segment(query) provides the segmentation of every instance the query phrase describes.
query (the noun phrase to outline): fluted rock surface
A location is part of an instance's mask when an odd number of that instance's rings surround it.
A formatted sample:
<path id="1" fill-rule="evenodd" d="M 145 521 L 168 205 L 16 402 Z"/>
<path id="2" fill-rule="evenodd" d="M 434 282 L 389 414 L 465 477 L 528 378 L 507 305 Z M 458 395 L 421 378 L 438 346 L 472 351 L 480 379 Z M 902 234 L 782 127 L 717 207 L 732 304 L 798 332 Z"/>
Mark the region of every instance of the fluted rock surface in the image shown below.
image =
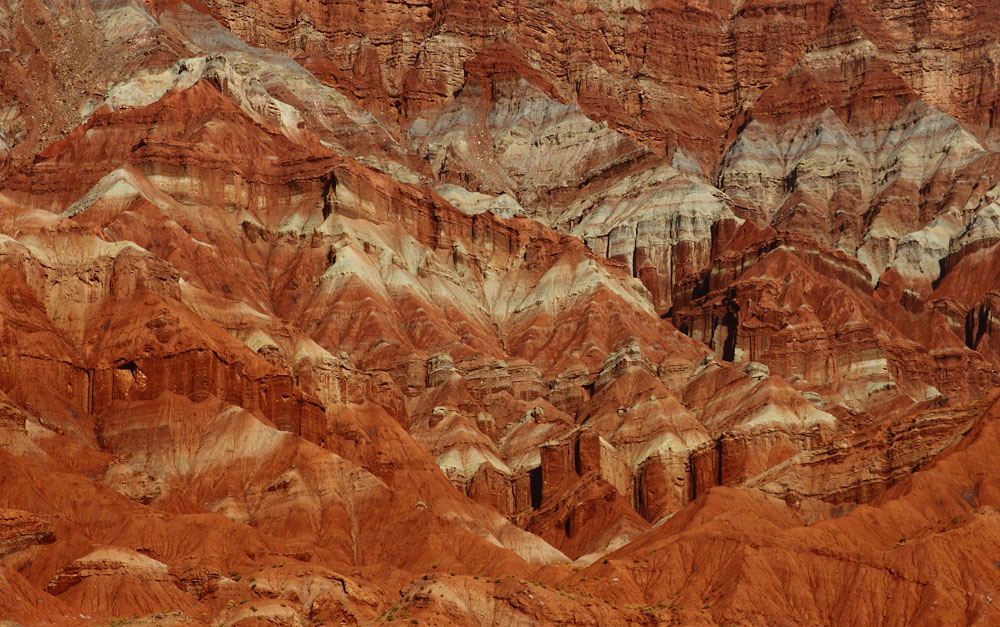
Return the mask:
<path id="1" fill-rule="evenodd" d="M 1000 203 L 996 7 L 990 2 L 814 0 L 607 0 L 584 2 L 119 0 L 100 3 L 27 0 L 0 6 L 0 477 L 0 618 L 23 624 L 365 624 L 403 620 L 420 624 L 955 624 L 995 622 L 1000 505 L 991 453 L 998 445 L 1000 361 Z"/>

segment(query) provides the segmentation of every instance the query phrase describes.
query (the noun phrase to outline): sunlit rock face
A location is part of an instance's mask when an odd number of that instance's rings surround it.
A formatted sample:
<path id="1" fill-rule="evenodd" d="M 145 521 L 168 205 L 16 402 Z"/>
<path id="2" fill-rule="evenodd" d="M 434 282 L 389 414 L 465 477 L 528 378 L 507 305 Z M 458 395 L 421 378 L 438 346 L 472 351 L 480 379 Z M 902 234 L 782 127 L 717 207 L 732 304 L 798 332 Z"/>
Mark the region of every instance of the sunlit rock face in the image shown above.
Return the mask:
<path id="1" fill-rule="evenodd" d="M 996 3 L 830 0 L 479 2 L 140 0 L 72 3 L 28 0 L 0 6 L 0 588 L 0 619 L 24 625 L 161 624 L 566 624 L 996 624 L 997 468 L 1000 331 L 1000 160 Z"/>

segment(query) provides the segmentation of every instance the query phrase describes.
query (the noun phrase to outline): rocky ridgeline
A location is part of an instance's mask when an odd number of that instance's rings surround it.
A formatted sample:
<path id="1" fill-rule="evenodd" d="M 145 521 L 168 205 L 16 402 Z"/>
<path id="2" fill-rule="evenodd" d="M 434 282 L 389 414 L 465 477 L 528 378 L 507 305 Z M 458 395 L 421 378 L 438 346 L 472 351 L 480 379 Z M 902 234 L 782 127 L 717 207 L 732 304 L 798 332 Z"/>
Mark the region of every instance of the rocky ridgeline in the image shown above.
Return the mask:
<path id="1" fill-rule="evenodd" d="M 325 624 L 415 621 L 419 624 L 847 624 L 996 622 L 996 464 L 1000 294 L 995 3 L 833 0 L 716 2 L 392 2 L 132 1 L 72 4 L 60 0 L 0 6 L 0 302 L 0 616 L 26 624 L 90 624 L 134 616 L 138 622 Z"/>

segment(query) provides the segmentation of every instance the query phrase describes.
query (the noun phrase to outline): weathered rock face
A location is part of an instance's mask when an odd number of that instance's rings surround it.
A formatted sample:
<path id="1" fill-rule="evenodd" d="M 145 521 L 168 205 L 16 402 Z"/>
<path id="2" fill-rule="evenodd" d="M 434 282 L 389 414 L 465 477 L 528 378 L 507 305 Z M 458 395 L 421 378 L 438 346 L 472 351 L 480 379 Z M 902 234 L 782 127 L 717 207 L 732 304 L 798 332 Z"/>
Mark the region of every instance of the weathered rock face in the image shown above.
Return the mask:
<path id="1" fill-rule="evenodd" d="M 4 557 L 38 544 L 50 543 L 55 539 L 52 526 L 46 521 L 27 512 L 12 510 L 1 510 L 0 518 L 0 556 Z"/>
<path id="2" fill-rule="evenodd" d="M 992 621 L 1000 524 L 994 463 L 1000 359 L 1000 157 L 997 153 L 997 11 L 992 3 L 825 0 L 526 2 L 304 2 L 140 0 L 80 4 L 57 0 L 0 7 L 0 319 L 0 617 L 24 624 L 91 624 L 121 617 L 192 624 L 360 624 L 401 619 L 433 624 L 858 624 Z"/>
<path id="3" fill-rule="evenodd" d="M 980 354 L 964 350 L 961 340 L 951 334 L 947 319 L 935 311 L 906 311 L 873 297 L 864 267 L 855 260 L 829 250 L 802 236 L 763 234 L 744 249 L 727 253 L 711 272 L 684 293 L 685 304 L 674 309 L 673 320 L 680 329 L 711 346 L 720 358 L 730 361 L 760 361 L 802 391 L 819 395 L 825 403 L 844 408 L 853 413 L 881 412 L 905 399 L 908 404 L 944 395 L 969 401 L 996 383 L 996 372 Z"/>
<path id="4" fill-rule="evenodd" d="M 88 612 L 141 613 L 151 612 L 163 607 L 183 608 L 192 605 L 194 600 L 183 593 L 171 579 L 168 566 L 140 553 L 114 548 L 106 548 L 97 550 L 72 562 L 58 572 L 46 587 L 48 592 L 66 599 Z"/>

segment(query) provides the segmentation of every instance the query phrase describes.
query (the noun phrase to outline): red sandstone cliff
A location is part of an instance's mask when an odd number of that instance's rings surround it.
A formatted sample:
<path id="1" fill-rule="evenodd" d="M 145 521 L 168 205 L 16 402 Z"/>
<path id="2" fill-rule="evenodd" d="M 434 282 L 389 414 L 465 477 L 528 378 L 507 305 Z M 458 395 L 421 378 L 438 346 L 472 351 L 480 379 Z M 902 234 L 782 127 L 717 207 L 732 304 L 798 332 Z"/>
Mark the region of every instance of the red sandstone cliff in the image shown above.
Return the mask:
<path id="1" fill-rule="evenodd" d="M 822 1 L 384 2 L 122 0 L 107 3 L 23 2 L 0 6 L 0 521 L 0 619 L 20 624 L 483 624 L 993 624 L 1000 536 L 996 468 L 1000 350 L 1000 206 L 998 202 L 996 8 L 991 2 Z"/>

